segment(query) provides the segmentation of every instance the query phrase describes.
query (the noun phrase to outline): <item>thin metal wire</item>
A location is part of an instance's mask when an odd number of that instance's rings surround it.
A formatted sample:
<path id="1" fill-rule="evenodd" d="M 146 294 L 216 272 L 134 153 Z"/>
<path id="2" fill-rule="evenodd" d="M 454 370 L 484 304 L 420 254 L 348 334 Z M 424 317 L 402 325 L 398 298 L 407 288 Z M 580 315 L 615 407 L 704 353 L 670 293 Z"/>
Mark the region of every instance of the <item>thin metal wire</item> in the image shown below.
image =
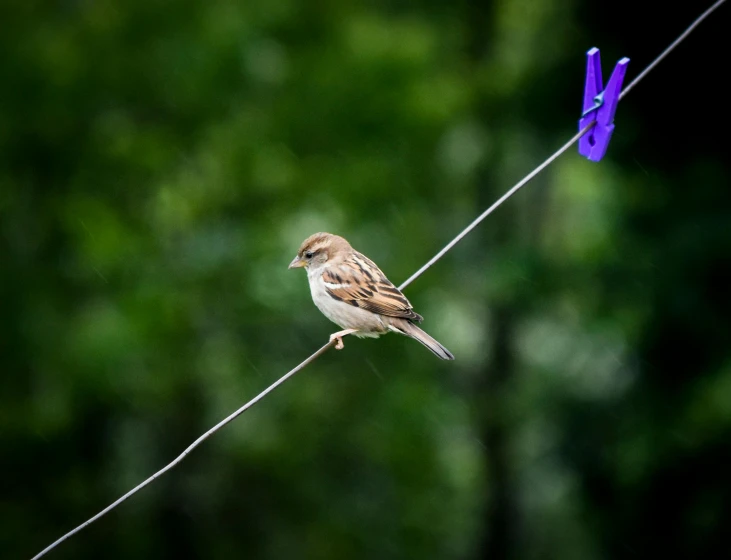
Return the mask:
<path id="1" fill-rule="evenodd" d="M 191 452 L 217 431 L 235 419 L 275 389 L 327 351 L 336 341 L 329 342 L 234 412 L 222 420 L 199 437 L 171 462 L 98 513 L 71 531 L 62 536 L 33 557 L 32 560 L 38 560 L 60 544 L 103 516 L 136 493 L 179 464 Z M 591 122 L 554 153 L 508 191 L 464 229 L 449 243 L 398 288 L 403 290 L 427 270 L 476 227 L 489 215 L 566 151 L 594 126 L 595 122 Z M 621 99 L 665 57 L 693 31 L 701 22 L 727 0 L 719 0 L 694 21 L 688 28 L 621 92 L 619 99 Z"/>
<path id="2" fill-rule="evenodd" d="M 334 344 L 335 340 L 327 343 L 301 363 L 283 376 L 245 404 L 211 428 L 198 438 L 190 445 L 176 458 L 163 468 L 129 491 L 107 507 L 47 547 L 31 559 L 33 560 L 40 558 L 67 539 L 80 531 L 107 513 L 181 462 L 188 454 L 221 428 L 232 421 L 294 375 L 320 356 Z"/>
<path id="3" fill-rule="evenodd" d="M 673 50 L 701 23 L 727 0 L 719 0 L 710 7 L 702 14 L 669 46 L 652 62 L 629 84 L 624 88 L 619 97 L 619 101 L 625 96 L 660 62 Z"/>
<path id="4" fill-rule="evenodd" d="M 551 163 L 560 155 L 566 151 L 595 125 L 595 120 L 589 124 L 556 152 L 541 164 L 532 172 L 512 188 L 451 241 L 431 259 L 401 285 L 401 290 L 410 284 L 434 264 L 498 207 Z M 663 59 L 673 50 L 705 19 L 727 0 L 719 0 L 700 16 L 667 48 L 636 77 L 619 95 L 620 100 L 633 88 Z"/>
<path id="5" fill-rule="evenodd" d="M 525 185 L 556 159 L 566 151 L 594 126 L 596 121 L 592 121 L 571 139 L 508 191 L 463 230 L 441 250 L 402 284 L 398 287 L 401 291 L 420 276 L 476 227 L 488 216 L 509 198 Z"/>

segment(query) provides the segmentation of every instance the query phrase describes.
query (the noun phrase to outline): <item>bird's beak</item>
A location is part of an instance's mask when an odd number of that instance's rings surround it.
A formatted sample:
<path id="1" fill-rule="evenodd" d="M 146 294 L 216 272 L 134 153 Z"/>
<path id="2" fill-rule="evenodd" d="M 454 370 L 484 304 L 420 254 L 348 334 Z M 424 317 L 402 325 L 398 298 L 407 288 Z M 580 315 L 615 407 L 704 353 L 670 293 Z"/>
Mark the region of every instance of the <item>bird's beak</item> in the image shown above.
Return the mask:
<path id="1" fill-rule="evenodd" d="M 296 256 L 289 265 L 288 268 L 289 269 L 297 268 L 306 266 L 306 263 L 302 260 L 301 260 L 299 256 Z"/>

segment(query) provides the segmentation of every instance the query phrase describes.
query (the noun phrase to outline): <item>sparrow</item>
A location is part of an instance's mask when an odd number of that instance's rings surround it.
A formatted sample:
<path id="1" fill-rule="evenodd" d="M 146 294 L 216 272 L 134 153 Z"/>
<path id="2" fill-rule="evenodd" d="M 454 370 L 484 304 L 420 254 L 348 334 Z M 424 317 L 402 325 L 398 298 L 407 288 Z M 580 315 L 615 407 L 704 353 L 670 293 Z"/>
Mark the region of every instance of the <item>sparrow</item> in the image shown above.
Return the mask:
<path id="1" fill-rule="evenodd" d="M 302 267 L 306 269 L 313 301 L 325 316 L 344 330 L 331 335 L 330 342 L 336 340 L 336 349 L 343 349 L 342 337 L 351 334 L 361 338 L 366 337 L 376 338 L 389 332 L 396 332 L 417 340 L 443 360 L 454 360 L 453 354 L 415 324 L 423 320 L 400 290 L 393 285 L 373 261 L 351 247 L 347 240 L 342 237 L 321 231 L 310 236 L 301 245 L 296 256 L 289 265 L 289 269 Z"/>

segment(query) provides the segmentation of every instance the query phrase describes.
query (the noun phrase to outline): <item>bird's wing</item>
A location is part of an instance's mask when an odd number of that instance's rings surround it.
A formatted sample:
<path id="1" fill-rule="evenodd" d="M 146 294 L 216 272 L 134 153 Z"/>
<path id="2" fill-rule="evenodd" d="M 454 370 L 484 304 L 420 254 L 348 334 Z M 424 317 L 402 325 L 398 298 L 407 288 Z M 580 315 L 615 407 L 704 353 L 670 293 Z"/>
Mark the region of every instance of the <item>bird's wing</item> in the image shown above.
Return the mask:
<path id="1" fill-rule="evenodd" d="M 322 276 L 327 292 L 334 298 L 354 306 L 382 315 L 403 318 L 418 322 L 422 321 L 422 317 L 415 312 L 406 297 L 393 285 L 373 262 L 362 254 L 354 252 L 352 256 L 340 263 L 331 265 L 325 268 Z"/>

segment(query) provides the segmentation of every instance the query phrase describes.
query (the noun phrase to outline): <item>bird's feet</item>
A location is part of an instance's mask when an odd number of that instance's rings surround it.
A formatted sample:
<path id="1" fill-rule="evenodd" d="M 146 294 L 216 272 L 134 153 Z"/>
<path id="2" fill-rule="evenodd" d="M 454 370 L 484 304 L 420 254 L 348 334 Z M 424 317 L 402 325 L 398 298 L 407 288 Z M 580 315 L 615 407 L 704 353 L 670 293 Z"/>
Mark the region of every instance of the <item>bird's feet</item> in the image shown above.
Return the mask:
<path id="1" fill-rule="evenodd" d="M 357 332 L 357 329 L 347 329 L 334 333 L 330 335 L 330 344 L 334 340 L 336 340 L 335 349 L 339 350 L 344 348 L 344 343 L 343 345 L 342 337 Z"/>

